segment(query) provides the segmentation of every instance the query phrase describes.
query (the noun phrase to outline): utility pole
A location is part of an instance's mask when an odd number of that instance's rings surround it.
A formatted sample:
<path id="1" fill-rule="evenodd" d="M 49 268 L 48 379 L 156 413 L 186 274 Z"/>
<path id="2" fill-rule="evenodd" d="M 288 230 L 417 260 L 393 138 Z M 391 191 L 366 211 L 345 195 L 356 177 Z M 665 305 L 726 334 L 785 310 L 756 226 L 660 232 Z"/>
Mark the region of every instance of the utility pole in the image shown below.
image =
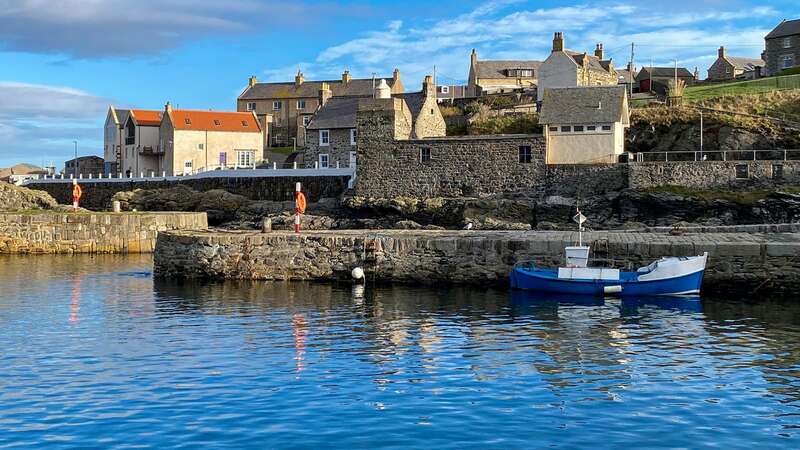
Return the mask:
<path id="1" fill-rule="evenodd" d="M 634 44 L 632 41 L 631 46 L 631 53 L 629 69 L 630 77 L 631 77 L 629 85 L 629 93 L 632 98 L 633 93 L 634 73 Z"/>
<path id="2" fill-rule="evenodd" d="M 677 89 L 678 75 L 678 61 L 676 58 L 674 61 L 674 84 L 676 91 Z"/>
<path id="3" fill-rule="evenodd" d="M 703 123 L 703 112 L 704 111 L 700 110 L 700 156 L 701 162 L 703 159 L 703 148 L 704 144 L 703 142 L 704 138 Z"/>

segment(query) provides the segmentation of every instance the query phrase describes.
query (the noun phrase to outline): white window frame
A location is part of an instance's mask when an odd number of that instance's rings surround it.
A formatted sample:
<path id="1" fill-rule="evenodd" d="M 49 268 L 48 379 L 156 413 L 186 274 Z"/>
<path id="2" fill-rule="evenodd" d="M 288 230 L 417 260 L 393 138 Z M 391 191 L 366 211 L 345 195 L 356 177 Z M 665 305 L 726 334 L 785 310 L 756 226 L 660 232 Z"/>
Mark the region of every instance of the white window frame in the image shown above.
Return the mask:
<path id="1" fill-rule="evenodd" d="M 273 101 L 273 110 L 277 111 L 282 109 L 282 101 Z"/>
<path id="2" fill-rule="evenodd" d="M 349 167 L 351 168 L 355 168 L 357 164 L 357 152 L 355 151 L 350 151 L 349 154 Z"/>
<path id="3" fill-rule="evenodd" d="M 357 129 L 353 128 L 354 129 L 350 129 L 350 145 L 355 146 L 357 142 Z"/>
<path id="4" fill-rule="evenodd" d="M 318 157 L 318 167 L 321 169 L 325 169 L 329 168 L 330 164 L 330 157 L 328 153 L 320 153 Z"/>
<path id="5" fill-rule="evenodd" d="M 319 130 L 319 145 L 325 147 L 329 146 L 330 144 L 330 130 Z"/>
<path id="6" fill-rule="evenodd" d="M 442 85 L 444 86 L 440 86 L 441 90 L 441 93 L 446 94 L 450 93 L 449 92 L 449 86 Z"/>
<path id="7" fill-rule="evenodd" d="M 193 172 L 193 160 L 189 159 L 185 160 L 184 159 L 183 171 L 183 175 L 191 175 Z M 187 171 L 188 168 L 188 173 Z"/>
<path id="8" fill-rule="evenodd" d="M 247 102 L 246 107 L 246 109 L 248 112 L 257 110 L 256 109 L 256 102 Z"/>
<path id="9" fill-rule="evenodd" d="M 784 37 L 783 40 L 783 48 L 786 49 L 791 48 L 791 37 Z"/>
<path id="10" fill-rule="evenodd" d="M 236 156 L 236 166 L 239 167 L 247 167 L 245 168 L 255 167 L 255 150 L 235 150 Z"/>
<path id="11" fill-rule="evenodd" d="M 296 105 L 296 109 L 299 110 L 305 110 L 306 106 L 306 101 L 304 100 L 297 100 Z"/>

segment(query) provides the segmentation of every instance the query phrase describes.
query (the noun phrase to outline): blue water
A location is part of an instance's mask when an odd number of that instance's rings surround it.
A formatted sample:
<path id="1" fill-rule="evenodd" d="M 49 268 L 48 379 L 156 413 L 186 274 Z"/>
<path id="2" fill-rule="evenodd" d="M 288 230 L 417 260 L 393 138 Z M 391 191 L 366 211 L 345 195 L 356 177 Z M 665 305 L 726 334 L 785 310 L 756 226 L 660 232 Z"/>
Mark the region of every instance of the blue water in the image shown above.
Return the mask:
<path id="1" fill-rule="evenodd" d="M 800 448 L 800 302 L 729 298 L 694 301 L 589 301 L 550 300 L 495 290 L 399 287 L 369 288 L 364 292 L 325 284 L 244 283 L 202 284 L 153 281 L 149 257 L 0 257 L 0 448 L 542 448 Z"/>

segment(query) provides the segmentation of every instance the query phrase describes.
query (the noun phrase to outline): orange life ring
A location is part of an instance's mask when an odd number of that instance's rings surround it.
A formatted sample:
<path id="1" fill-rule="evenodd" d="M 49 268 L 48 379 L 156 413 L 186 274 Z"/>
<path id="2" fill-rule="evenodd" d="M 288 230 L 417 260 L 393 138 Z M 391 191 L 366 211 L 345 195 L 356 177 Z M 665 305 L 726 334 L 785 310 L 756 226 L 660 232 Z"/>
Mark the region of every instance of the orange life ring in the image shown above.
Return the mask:
<path id="1" fill-rule="evenodd" d="M 306 209 L 307 205 L 306 199 L 303 193 L 301 192 L 296 192 L 295 198 L 297 211 L 298 209 L 300 213 L 304 213 Z"/>
<path id="2" fill-rule="evenodd" d="M 73 197 L 79 199 L 82 195 L 82 191 L 79 185 L 77 183 L 73 188 Z"/>

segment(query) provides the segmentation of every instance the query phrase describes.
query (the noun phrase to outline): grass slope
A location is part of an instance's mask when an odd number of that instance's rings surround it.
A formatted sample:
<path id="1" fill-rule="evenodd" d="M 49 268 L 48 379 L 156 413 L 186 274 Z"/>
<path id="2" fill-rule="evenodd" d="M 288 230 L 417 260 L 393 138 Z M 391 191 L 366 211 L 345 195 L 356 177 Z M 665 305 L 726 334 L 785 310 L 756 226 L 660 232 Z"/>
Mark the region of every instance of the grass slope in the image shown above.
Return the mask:
<path id="1" fill-rule="evenodd" d="M 687 87 L 684 96 L 684 100 L 692 102 L 699 101 L 726 96 L 733 96 L 757 94 L 785 90 L 800 89 L 800 75 L 789 75 L 784 76 L 765 78 L 757 80 L 718 84 L 712 84 L 693 86 Z"/>

